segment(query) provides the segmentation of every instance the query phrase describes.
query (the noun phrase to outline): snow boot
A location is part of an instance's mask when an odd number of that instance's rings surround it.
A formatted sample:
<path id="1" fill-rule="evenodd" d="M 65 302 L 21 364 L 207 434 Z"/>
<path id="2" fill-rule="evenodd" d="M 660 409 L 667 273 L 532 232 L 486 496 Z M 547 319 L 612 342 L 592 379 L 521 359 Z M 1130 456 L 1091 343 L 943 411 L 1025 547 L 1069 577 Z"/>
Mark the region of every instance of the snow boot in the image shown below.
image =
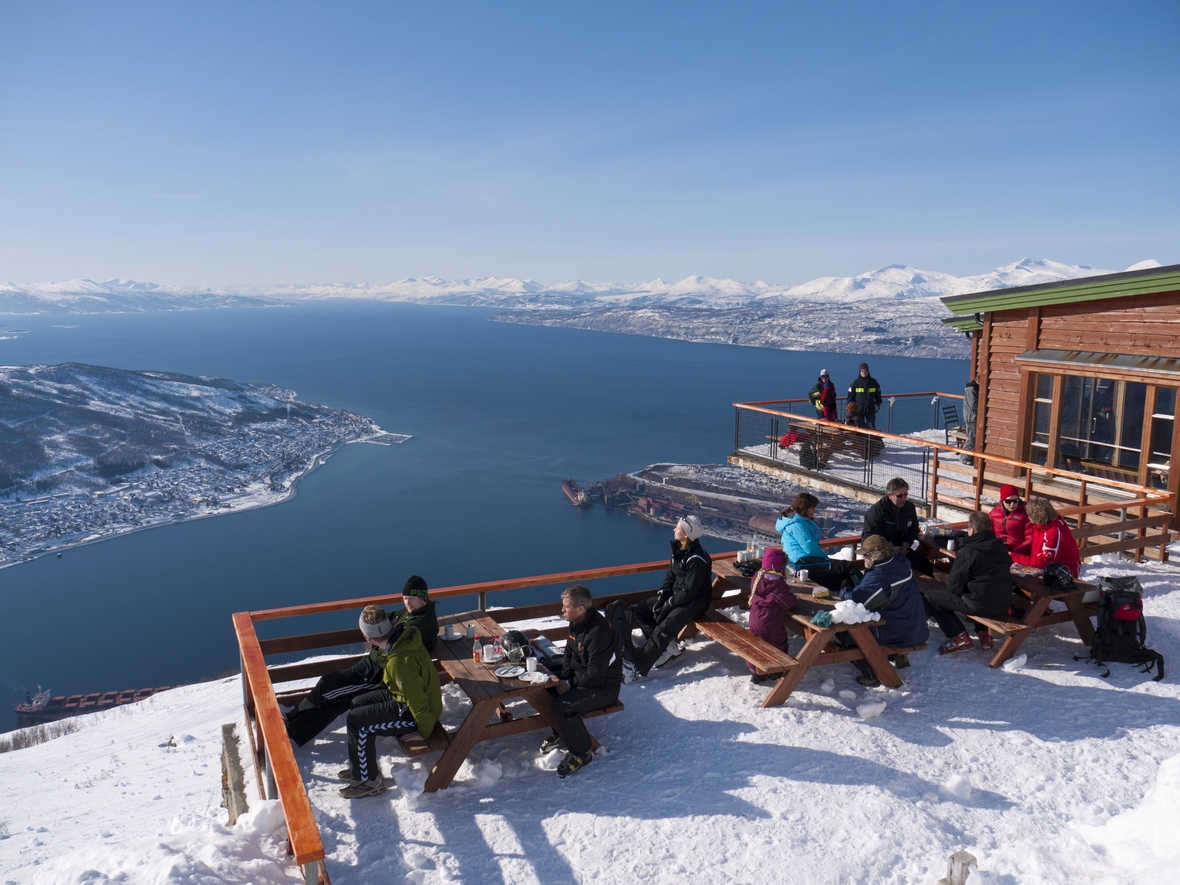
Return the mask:
<path id="1" fill-rule="evenodd" d="M 557 772 L 558 776 L 563 779 L 569 775 L 574 773 L 592 761 L 593 757 L 592 752 L 588 752 L 580 756 L 573 753 L 568 753 L 558 767 Z"/>
<path id="2" fill-rule="evenodd" d="M 630 684 L 635 682 L 642 678 L 642 676 L 637 667 L 629 660 L 624 659 L 622 666 L 625 684 Z"/>
<path id="3" fill-rule="evenodd" d="M 658 669 L 663 666 L 669 661 L 683 653 L 683 649 L 678 641 L 674 639 L 669 644 L 664 651 L 656 661 L 653 666 Z"/>
<path id="4" fill-rule="evenodd" d="M 566 751 L 567 747 L 564 738 L 560 736 L 557 732 L 554 732 L 544 740 L 540 747 L 540 753 L 544 755 L 555 749 Z"/>
<path id="5" fill-rule="evenodd" d="M 974 645 L 973 641 L 966 631 L 956 636 L 948 639 L 939 646 L 938 651 L 940 655 L 950 654 L 962 650 L 973 649 Z"/>

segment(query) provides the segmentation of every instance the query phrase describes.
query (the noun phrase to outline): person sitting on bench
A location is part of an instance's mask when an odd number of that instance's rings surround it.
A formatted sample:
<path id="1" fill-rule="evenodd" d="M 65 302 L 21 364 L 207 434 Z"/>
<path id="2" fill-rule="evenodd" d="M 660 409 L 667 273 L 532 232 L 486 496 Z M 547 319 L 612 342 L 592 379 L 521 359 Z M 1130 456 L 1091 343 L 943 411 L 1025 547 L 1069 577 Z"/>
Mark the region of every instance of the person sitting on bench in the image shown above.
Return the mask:
<path id="1" fill-rule="evenodd" d="M 550 707 L 556 730 L 540 745 L 543 753 L 556 748 L 568 751 L 556 771 L 563 779 L 592 761 L 592 741 L 581 714 L 607 707 L 617 702 L 623 678 L 623 661 L 621 644 L 609 622 L 594 608 L 590 591 L 584 585 L 572 585 L 562 592 L 562 616 L 569 624 L 570 631 L 562 657 L 541 658 L 542 664 L 562 680 L 552 691 L 554 695 Z"/>
<path id="2" fill-rule="evenodd" d="M 679 519 L 674 529 L 671 562 L 659 594 L 631 607 L 615 603 L 608 607 L 608 616 L 622 644 L 624 679 L 629 683 L 648 673 L 653 666 L 661 666 L 681 652 L 677 637 L 681 630 L 708 611 L 712 596 L 712 561 L 699 540 L 704 530 L 699 518 L 690 515 Z M 631 634 L 633 626 L 638 626 L 646 637 L 646 642 L 638 648 L 634 645 Z"/>
<path id="3" fill-rule="evenodd" d="M 301 703 L 285 715 L 288 736 L 301 747 L 328 726 L 339 715 L 347 710 L 349 767 L 339 773 L 340 779 L 350 782 L 339 793 L 349 799 L 381 793 L 386 787 L 374 754 L 377 735 L 403 735 L 416 730 L 424 739 L 430 736 L 443 710 L 439 677 L 415 627 L 402 624 L 392 625 L 383 609 L 370 605 L 363 610 L 358 624 L 370 648 L 370 654 L 350 668 L 325 675 Z"/>
<path id="4" fill-rule="evenodd" d="M 885 622 L 884 626 L 871 628 L 878 643 L 886 646 L 911 647 L 925 643 L 930 634 L 920 590 L 906 557 L 898 553 L 891 543 L 879 535 L 871 535 L 862 541 L 860 548 L 867 570 L 857 587 L 841 590 L 841 597 L 862 604 L 870 611 L 879 612 Z M 878 685 L 879 681 L 864 660 L 853 660 L 853 664 L 860 672 L 857 682 L 870 687 Z M 909 666 L 908 657 L 904 654 L 890 655 L 899 670 Z M 854 644 L 846 634 L 839 634 L 841 644 Z"/>
<path id="5" fill-rule="evenodd" d="M 846 580 L 854 582 L 861 571 L 858 563 L 830 559 L 819 545 L 821 532 L 814 518 L 820 503 L 818 497 L 806 492 L 800 492 L 795 496 L 790 507 L 783 509 L 774 527 L 781 535 L 783 551 L 794 570 L 807 569 L 809 579 L 825 587 L 830 591 L 837 592 Z"/>
<path id="6" fill-rule="evenodd" d="M 787 612 L 795 607 L 797 600 L 784 577 L 785 557 L 782 550 L 771 548 L 765 551 L 761 568 L 752 580 L 748 628 L 751 634 L 764 640 L 785 653 L 789 653 L 789 634 L 785 624 Z M 755 666 L 747 660 L 747 667 L 752 672 L 751 682 L 758 685 L 777 680 L 782 674 L 758 675 Z"/>
<path id="7" fill-rule="evenodd" d="M 968 537 L 958 549 L 945 586 L 930 587 L 924 595 L 925 610 L 936 622 L 946 638 L 939 648 L 939 655 L 973 648 L 973 643 L 957 612 L 988 617 L 1004 617 L 1011 606 L 1013 585 L 1010 570 L 1012 560 L 1004 541 L 997 537 L 992 530 L 992 516 L 981 512 L 971 514 L 968 520 Z M 976 629 L 981 649 L 993 649 L 993 640 L 987 628 L 977 624 Z"/>
<path id="8" fill-rule="evenodd" d="M 893 545 L 896 553 L 906 556 L 912 568 L 927 576 L 933 576 L 933 565 L 913 547 L 920 534 L 920 526 L 915 505 L 908 500 L 909 486 L 905 480 L 899 477 L 889 481 L 886 487 L 886 494 L 867 511 L 864 518 L 863 534 L 866 538 L 870 535 L 880 536 Z"/>
<path id="9" fill-rule="evenodd" d="M 1005 544 L 1010 554 L 1027 554 L 1031 551 L 1032 530 L 1024 502 L 1019 495 L 1019 490 L 1012 484 L 1003 484 L 1000 488 L 1000 501 L 990 510 L 990 517 L 994 534 Z"/>
<path id="10" fill-rule="evenodd" d="M 390 615 L 390 620 L 396 624 L 401 623 L 416 627 L 420 633 L 424 647 L 433 655 L 436 647 L 439 628 L 437 617 L 435 602 L 429 599 L 427 582 L 419 575 L 412 575 L 404 584 L 402 592 L 404 608 Z"/>
<path id="11" fill-rule="evenodd" d="M 1026 554 L 1014 554 L 1012 558 L 1014 562 L 1041 569 L 1052 562 L 1060 562 L 1069 569 L 1075 579 L 1079 576 L 1081 562 L 1078 548 L 1068 524 L 1058 515 L 1050 502 L 1043 498 L 1032 498 L 1025 507 L 1032 526 L 1032 538 L 1030 551 Z"/>

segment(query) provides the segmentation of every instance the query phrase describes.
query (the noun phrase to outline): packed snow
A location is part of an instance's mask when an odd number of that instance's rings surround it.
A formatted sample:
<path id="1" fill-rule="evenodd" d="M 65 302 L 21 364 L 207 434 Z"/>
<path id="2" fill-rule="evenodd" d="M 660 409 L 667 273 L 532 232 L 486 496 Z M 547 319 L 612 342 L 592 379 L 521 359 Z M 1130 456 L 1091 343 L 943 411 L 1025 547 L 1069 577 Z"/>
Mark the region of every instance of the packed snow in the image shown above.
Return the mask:
<path id="1" fill-rule="evenodd" d="M 752 686 L 742 660 L 700 637 L 668 665 L 622 691 L 626 711 L 590 722 L 604 748 L 586 769 L 562 781 L 554 773 L 559 754 L 537 755 L 542 732 L 478 744 L 450 789 L 429 795 L 419 793 L 432 757 L 405 760 L 393 740 L 381 739 L 382 765 L 398 787 L 380 796 L 349 802 L 338 797 L 335 773 L 346 756 L 343 720 L 296 754 L 321 828 L 334 885 L 381 882 L 654 883 L 933 883 L 945 873 L 948 855 L 962 848 L 979 858 L 972 885 L 1071 883 L 1172 885 L 1180 858 L 1180 695 L 1174 676 L 1157 683 L 1128 665 L 1113 665 L 1110 679 L 1074 655 L 1084 650 L 1069 624 L 1034 633 L 1023 645 L 1022 663 L 992 671 L 980 649 L 940 658 L 934 650 L 913 654 L 901 689 L 861 689 L 849 664 L 813 669 L 785 707 L 760 708 L 769 687 Z M 230 829 L 220 804 L 220 725 L 241 720 L 240 686 L 232 679 L 165 691 L 138 705 L 87 717 L 80 731 L 35 747 L 0 755 L 0 882 L 158 885 L 297 882 L 277 808 L 259 802 L 250 783 L 251 815 Z M 1109 556 L 1085 574 L 1137 574 L 1145 587 L 1149 642 L 1172 662 L 1180 660 L 1180 565 L 1120 562 Z M 443 720 L 453 728 L 465 714 L 466 702 L 448 686 Z"/>

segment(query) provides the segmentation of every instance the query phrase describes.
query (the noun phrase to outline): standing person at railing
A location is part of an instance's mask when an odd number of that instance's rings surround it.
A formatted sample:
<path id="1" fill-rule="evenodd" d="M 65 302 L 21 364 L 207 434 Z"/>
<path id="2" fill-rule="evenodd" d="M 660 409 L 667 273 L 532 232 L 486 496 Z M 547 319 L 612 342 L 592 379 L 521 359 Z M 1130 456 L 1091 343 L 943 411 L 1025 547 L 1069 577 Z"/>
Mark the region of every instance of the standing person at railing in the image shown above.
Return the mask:
<path id="1" fill-rule="evenodd" d="M 830 559 L 819 544 L 822 535 L 814 518 L 820 503 L 817 497 L 809 493 L 802 492 L 796 495 L 791 505 L 783 510 L 775 525 L 776 531 L 780 532 L 784 553 L 792 568 L 796 570 L 804 569 L 808 570 L 808 578 L 833 592 L 838 592 L 845 579 L 854 583 L 859 575 L 858 563 Z"/>
<path id="2" fill-rule="evenodd" d="M 831 421 L 838 421 L 836 392 L 826 369 L 821 369 L 817 382 L 811 389 L 809 393 L 809 399 L 816 409 L 820 419 Z"/>
<path id="3" fill-rule="evenodd" d="M 1032 526 L 1024 503 L 1015 485 L 1005 484 L 1000 487 L 1000 500 L 989 513 L 995 536 L 1002 540 L 1011 555 L 1026 555 L 1031 551 L 1032 537 Z"/>
<path id="4" fill-rule="evenodd" d="M 1025 507 L 1032 526 L 1031 548 L 1028 554 L 1013 554 L 1012 559 L 1017 563 L 1042 569 L 1050 563 L 1058 562 L 1064 564 L 1076 579 L 1079 575 L 1081 562 L 1080 553 L 1069 526 L 1056 512 L 1051 503 L 1043 498 L 1032 498 Z"/>
<path id="5" fill-rule="evenodd" d="M 848 403 L 857 405 L 858 426 L 875 429 L 875 416 L 880 407 L 882 400 L 881 388 L 879 382 L 870 375 L 868 363 L 860 363 L 857 379 L 849 386 L 848 395 Z"/>

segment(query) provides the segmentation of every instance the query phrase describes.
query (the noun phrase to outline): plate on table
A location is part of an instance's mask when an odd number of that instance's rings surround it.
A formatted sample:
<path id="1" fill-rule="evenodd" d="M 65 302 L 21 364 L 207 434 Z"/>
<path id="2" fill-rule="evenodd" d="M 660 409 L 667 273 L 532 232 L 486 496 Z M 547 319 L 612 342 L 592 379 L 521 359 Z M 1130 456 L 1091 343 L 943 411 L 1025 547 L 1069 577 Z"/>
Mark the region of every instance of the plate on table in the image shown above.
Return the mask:
<path id="1" fill-rule="evenodd" d="M 526 673 L 520 677 L 524 681 L 537 684 L 544 683 L 550 681 L 550 674 L 537 671 L 532 673 Z"/>
<path id="2" fill-rule="evenodd" d="M 500 678 L 513 678 L 518 677 L 526 672 L 525 667 L 518 665 L 508 665 L 500 667 L 494 671 L 496 676 Z"/>

